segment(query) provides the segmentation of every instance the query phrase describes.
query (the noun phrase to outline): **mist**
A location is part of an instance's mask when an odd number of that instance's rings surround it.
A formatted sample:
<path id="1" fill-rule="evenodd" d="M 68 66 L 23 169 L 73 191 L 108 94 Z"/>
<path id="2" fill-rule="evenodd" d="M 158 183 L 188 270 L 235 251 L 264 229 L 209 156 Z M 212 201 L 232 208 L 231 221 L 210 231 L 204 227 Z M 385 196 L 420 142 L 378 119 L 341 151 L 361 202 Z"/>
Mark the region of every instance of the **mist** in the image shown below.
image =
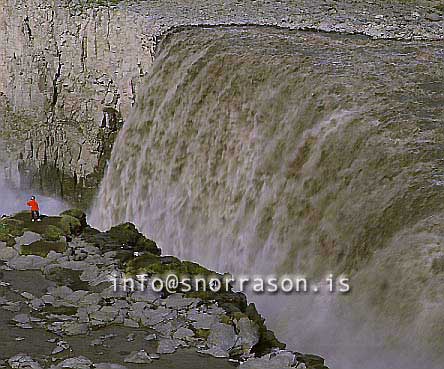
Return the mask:
<path id="1" fill-rule="evenodd" d="M 26 204 L 30 197 L 34 195 L 39 203 L 41 214 L 48 215 L 57 215 L 61 212 L 68 209 L 70 206 L 61 200 L 39 195 L 38 193 L 30 193 L 10 188 L 0 177 L 0 199 L 1 197 L 0 206 L 0 215 L 8 215 L 23 211 L 29 210 Z"/>

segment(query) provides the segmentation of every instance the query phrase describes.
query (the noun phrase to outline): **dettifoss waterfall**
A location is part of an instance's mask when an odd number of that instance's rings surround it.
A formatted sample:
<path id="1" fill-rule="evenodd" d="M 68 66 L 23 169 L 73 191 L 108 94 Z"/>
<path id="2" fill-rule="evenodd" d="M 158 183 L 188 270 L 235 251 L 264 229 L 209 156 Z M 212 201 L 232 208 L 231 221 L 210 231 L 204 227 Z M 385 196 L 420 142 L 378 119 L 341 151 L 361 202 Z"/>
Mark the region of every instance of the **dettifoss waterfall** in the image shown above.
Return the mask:
<path id="1" fill-rule="evenodd" d="M 324 355 L 332 369 L 386 369 L 441 368 L 444 357 L 444 128 L 436 117 L 443 117 L 444 93 L 444 72 L 440 67 L 444 52 L 443 44 L 370 40 L 366 38 L 253 27 L 187 28 L 164 37 L 130 118 L 119 134 L 90 221 L 102 230 L 122 221 L 132 221 L 168 253 L 199 262 L 218 271 L 243 274 L 297 273 L 320 279 L 329 273 L 349 275 L 352 291 L 346 295 L 249 295 L 267 319 L 268 324 L 292 349 Z"/>

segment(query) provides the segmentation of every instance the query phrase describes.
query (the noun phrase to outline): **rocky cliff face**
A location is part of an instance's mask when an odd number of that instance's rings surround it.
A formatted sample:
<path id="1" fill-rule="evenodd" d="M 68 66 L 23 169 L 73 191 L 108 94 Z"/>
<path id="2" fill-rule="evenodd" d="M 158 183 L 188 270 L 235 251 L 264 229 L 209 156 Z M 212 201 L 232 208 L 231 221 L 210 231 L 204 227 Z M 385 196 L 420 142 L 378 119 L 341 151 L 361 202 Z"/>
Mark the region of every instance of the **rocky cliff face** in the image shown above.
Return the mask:
<path id="1" fill-rule="evenodd" d="M 43 1 L 3 1 L 0 21 L 2 32 L 0 40 L 1 65 L 0 89 L 6 97 L 9 107 L 2 115 L 8 117 L 3 123 L 15 136 L 7 140 L 21 160 L 22 184 L 35 187 L 38 182 L 43 189 L 62 194 L 65 188 L 87 179 L 78 189 L 72 188 L 69 194 L 82 195 L 81 187 L 95 186 L 97 182 L 93 177 L 88 182 L 88 176 L 103 166 L 101 162 L 113 137 L 113 133 L 127 116 L 135 97 L 143 72 L 143 68 L 152 62 L 152 40 L 147 34 L 142 17 L 131 17 L 127 12 L 107 8 L 91 9 L 62 6 L 57 2 Z"/>
<path id="2" fill-rule="evenodd" d="M 154 1 L 137 3 L 112 1 L 112 6 L 102 6 L 103 2 L 50 0 L 0 0 L 0 115 L 1 139 L 9 160 L 17 161 L 20 187 L 28 187 L 59 195 L 86 206 L 102 175 L 116 132 L 128 116 L 146 70 L 151 67 L 156 37 L 174 26 L 212 24 L 259 24 L 280 26 L 297 29 L 312 28 L 327 31 L 359 33 L 378 38 L 439 39 L 444 38 L 442 9 L 432 1 L 416 2 L 412 4 L 387 4 L 383 1 L 370 4 L 352 4 L 348 2 L 302 1 L 295 5 L 290 1 L 262 3 L 252 6 L 234 1 L 201 1 L 185 2 Z"/>

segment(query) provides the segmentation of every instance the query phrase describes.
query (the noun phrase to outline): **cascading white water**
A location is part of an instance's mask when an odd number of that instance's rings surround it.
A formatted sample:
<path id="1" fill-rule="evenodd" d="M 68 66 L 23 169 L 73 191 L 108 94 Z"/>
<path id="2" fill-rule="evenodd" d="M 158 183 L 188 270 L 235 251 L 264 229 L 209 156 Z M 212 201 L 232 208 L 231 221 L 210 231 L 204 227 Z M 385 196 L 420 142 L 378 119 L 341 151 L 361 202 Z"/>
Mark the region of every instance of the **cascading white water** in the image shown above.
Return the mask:
<path id="1" fill-rule="evenodd" d="M 442 152 L 438 138 L 444 138 L 442 127 L 436 121 L 443 95 L 436 82 L 443 69 L 441 45 L 374 41 L 363 38 L 292 32 L 263 28 L 195 28 L 172 34 L 163 40 L 144 89 L 129 120 L 120 132 L 90 220 L 96 226 L 103 229 L 124 221 L 134 222 L 143 232 L 157 241 L 165 252 L 196 261 L 218 270 L 236 273 L 304 273 L 310 277 L 320 278 L 330 272 L 350 274 L 353 291 L 346 296 L 252 296 L 277 334 L 297 349 L 325 354 L 334 368 L 415 368 L 419 363 L 438 368 L 443 356 L 443 286 L 443 251 L 444 231 L 441 227 L 444 207 L 440 165 Z"/>

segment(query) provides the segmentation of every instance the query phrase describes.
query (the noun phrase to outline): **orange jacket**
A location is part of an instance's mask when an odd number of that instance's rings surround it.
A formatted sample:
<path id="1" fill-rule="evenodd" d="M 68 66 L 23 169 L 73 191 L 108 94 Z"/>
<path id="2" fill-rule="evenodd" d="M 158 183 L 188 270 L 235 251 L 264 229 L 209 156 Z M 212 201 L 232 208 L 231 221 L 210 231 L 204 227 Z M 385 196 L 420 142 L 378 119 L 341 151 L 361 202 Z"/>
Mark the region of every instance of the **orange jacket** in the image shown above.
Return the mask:
<path id="1" fill-rule="evenodd" d="M 39 211 L 39 206 L 36 200 L 29 200 L 31 201 L 27 202 L 27 205 L 31 207 L 31 211 Z"/>

